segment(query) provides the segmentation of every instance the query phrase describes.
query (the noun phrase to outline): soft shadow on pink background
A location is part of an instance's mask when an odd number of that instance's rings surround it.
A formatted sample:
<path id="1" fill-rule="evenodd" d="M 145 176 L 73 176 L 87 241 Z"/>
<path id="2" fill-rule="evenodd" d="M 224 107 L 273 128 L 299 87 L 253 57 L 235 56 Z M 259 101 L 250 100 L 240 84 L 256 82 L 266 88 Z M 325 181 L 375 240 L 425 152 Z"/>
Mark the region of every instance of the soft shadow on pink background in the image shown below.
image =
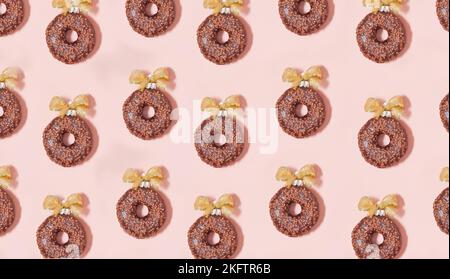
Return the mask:
<path id="1" fill-rule="evenodd" d="M 13 165 L 17 174 L 17 186 L 10 190 L 20 203 L 19 222 L 9 234 L 0 237 L 0 258 L 41 258 L 35 242 L 36 228 L 50 214 L 41 208 L 46 194 L 66 195 L 82 191 L 89 199 L 89 213 L 82 217 L 93 237 L 87 258 L 190 258 L 186 235 L 189 227 L 202 213 L 193 210 L 193 203 L 198 194 L 217 197 L 224 193 L 234 193 L 240 197 L 240 215 L 233 217 L 245 237 L 239 258 L 354 258 L 350 235 L 353 228 L 365 215 L 356 208 L 359 197 L 367 195 L 381 198 L 390 193 L 399 193 L 404 201 L 403 214 L 396 218 L 403 228 L 407 238 L 402 258 L 449 258 L 448 237 L 437 228 L 432 214 L 432 204 L 436 196 L 447 186 L 438 180 L 439 171 L 448 164 L 448 134 L 442 126 L 438 112 L 439 101 L 448 93 L 448 33 L 443 30 L 437 19 L 434 1 L 426 0 L 409 1 L 409 9 L 403 16 L 412 33 L 412 40 L 406 53 L 395 62 L 379 65 L 367 60 L 360 54 L 355 37 L 356 26 L 368 12 L 358 1 L 335 0 L 332 21 L 320 32 L 311 36 L 300 37 L 287 31 L 279 19 L 277 1 L 251 1 L 249 12 L 242 17 L 251 28 L 252 38 L 251 48 L 243 59 L 229 66 L 215 66 L 202 57 L 196 43 L 196 29 L 210 12 L 203 9 L 201 1 L 181 0 L 182 14 L 175 27 L 166 35 L 153 39 L 147 39 L 133 32 L 126 19 L 124 1 L 98 1 L 98 12 L 92 16 L 101 33 L 100 45 L 94 57 L 79 65 L 66 66 L 52 58 L 46 46 L 44 34 L 47 25 L 59 11 L 51 8 L 51 1 L 29 0 L 31 14 L 19 32 L 0 39 L 0 67 L 17 66 L 25 73 L 24 87 L 17 91 L 27 107 L 26 121 L 20 131 L 11 137 L 0 141 L 0 165 Z M 155 141 L 145 142 L 131 136 L 123 123 L 121 107 L 124 101 L 136 88 L 128 84 L 129 73 L 135 69 L 154 69 L 161 66 L 171 67 L 176 75 L 175 86 L 168 91 L 179 107 L 194 111 L 193 102 L 208 96 L 226 97 L 231 94 L 242 94 L 250 107 L 272 108 L 278 97 L 289 87 L 280 80 L 283 70 L 288 66 L 303 69 L 318 64 L 327 68 L 327 86 L 321 89 L 332 108 L 332 115 L 326 129 L 310 139 L 296 140 L 279 131 L 280 146 L 274 155 L 261 155 L 259 143 L 251 145 L 245 157 L 237 165 L 221 170 L 212 169 L 197 158 L 193 144 L 174 144 L 169 135 Z M 55 115 L 47 109 L 53 95 L 72 97 L 86 92 L 95 98 L 95 115 L 89 118 L 98 133 L 98 147 L 91 159 L 80 167 L 64 169 L 52 163 L 47 157 L 42 145 L 42 131 Z M 120 181 L 123 171 L 129 167 L 145 169 L 155 165 L 165 167 L 169 175 L 168 187 L 161 189 L 170 202 L 172 213 L 170 222 L 161 235 L 147 240 L 135 240 L 122 231 L 115 218 L 115 203 L 129 187 Z M 270 220 L 268 206 L 270 199 L 282 185 L 274 180 L 274 174 L 279 166 L 299 167 L 307 163 L 315 163 L 322 169 L 321 186 L 315 189 L 326 209 L 324 219 L 312 234 L 296 239 L 287 238 L 276 231 Z M 395 168 L 380 171 L 364 162 L 357 147 L 357 134 L 360 128 L 371 116 L 362 110 L 367 97 L 389 98 L 395 95 L 406 95 L 411 104 L 409 117 L 403 120 L 412 133 L 414 145 L 407 159 Z"/>

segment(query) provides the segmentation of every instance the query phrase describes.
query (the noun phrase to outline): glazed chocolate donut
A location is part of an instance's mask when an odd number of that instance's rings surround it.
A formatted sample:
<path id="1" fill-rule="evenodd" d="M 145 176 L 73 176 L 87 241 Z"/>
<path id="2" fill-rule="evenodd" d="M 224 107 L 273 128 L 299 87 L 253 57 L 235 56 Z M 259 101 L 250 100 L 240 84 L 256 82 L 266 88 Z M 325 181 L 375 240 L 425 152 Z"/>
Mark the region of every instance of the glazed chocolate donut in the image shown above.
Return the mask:
<path id="1" fill-rule="evenodd" d="M 328 17 L 328 0 L 279 0 L 279 13 L 281 17 L 283 23 L 287 29 L 299 35 L 308 35 L 313 33 L 319 30 L 325 23 Z M 303 1 L 309 4 L 311 8 L 310 11 L 304 14 L 301 12 L 299 7 L 302 1 Z"/>
<path id="2" fill-rule="evenodd" d="M 352 244 L 357 257 L 361 259 L 395 259 L 400 252 L 402 245 L 401 234 L 395 222 L 388 217 L 375 216 L 373 217 L 366 217 L 355 227 L 352 233 Z M 371 237 L 376 233 L 381 234 L 384 238 L 384 242 L 380 245 L 374 244 Z"/>
<path id="3" fill-rule="evenodd" d="M 279 190 L 270 202 L 270 213 L 273 223 L 277 230 L 286 235 L 292 237 L 298 237 L 309 233 L 317 223 L 320 215 L 319 208 L 319 204 L 315 196 L 312 191 L 305 187 L 296 187 L 285 187 Z M 301 213 L 294 217 L 290 212 L 290 207 L 292 203 L 301 205 Z"/>
<path id="4" fill-rule="evenodd" d="M 82 118 L 78 116 L 65 116 L 55 118 L 45 129 L 43 136 L 43 143 L 47 154 L 52 161 L 64 167 L 71 167 L 79 164 L 85 160 L 90 154 L 93 148 L 93 140 L 92 133 L 86 121 Z M 63 140 L 66 134 L 71 134 L 75 137 L 75 142 L 67 147 Z"/>
<path id="5" fill-rule="evenodd" d="M 22 112 L 20 103 L 17 98 L 10 90 L 6 89 L 0 89 L 0 107 L 3 111 L 3 113 L 0 117 L 0 138 L 4 138 L 14 133 L 19 126 L 21 122 L 22 116 Z"/>
<path id="6" fill-rule="evenodd" d="M 247 32 L 242 22 L 237 16 L 230 14 L 218 14 L 209 16 L 200 26 L 197 32 L 197 41 L 201 51 L 205 58 L 218 65 L 228 64 L 238 59 L 244 52 L 247 46 Z M 224 43 L 219 43 L 217 36 L 221 31 L 226 32 L 229 36 L 229 40 Z"/>
<path id="7" fill-rule="evenodd" d="M 296 88 L 292 88 L 286 91 L 279 99 L 276 105 L 279 124 L 285 133 L 297 138 L 304 138 L 312 135 L 320 129 L 324 123 L 326 118 L 326 110 L 324 102 L 319 93 L 311 88 L 305 88 L 300 87 Z M 305 116 L 299 117 L 296 112 L 297 105 L 303 105 L 308 108 L 308 112 Z"/>
<path id="8" fill-rule="evenodd" d="M 190 227 L 188 234 L 188 241 L 190 249 L 194 257 L 198 259 L 227 259 L 232 257 L 236 252 L 238 245 L 238 235 L 234 226 L 228 218 L 223 216 L 209 216 L 200 218 Z M 220 241 L 215 245 L 211 245 L 208 240 L 210 233 L 215 233 L 220 236 Z"/>
<path id="9" fill-rule="evenodd" d="M 24 18 L 24 4 L 22 0 L 0 0 L 0 4 L 4 4 L 6 8 L 6 13 L 0 14 L 0 37 L 13 33 L 22 23 Z"/>
<path id="10" fill-rule="evenodd" d="M 78 258 L 84 253 L 87 243 L 87 236 L 84 228 L 81 222 L 75 217 L 71 215 L 60 215 L 56 216 L 50 216 L 39 227 L 36 235 L 37 237 L 37 242 L 41 255 L 46 258 L 56 259 L 67 258 Z M 62 232 L 67 233 L 68 237 L 68 242 L 64 244 L 58 243 L 57 238 L 58 234 Z"/>
<path id="11" fill-rule="evenodd" d="M 15 207 L 13 202 L 11 198 L 7 192 L 0 187 L 0 235 L 5 233 L 12 225 L 15 219 Z"/>
<path id="12" fill-rule="evenodd" d="M 449 0 L 437 0 L 436 5 L 436 9 L 439 20 L 441 24 L 446 31 L 449 31 Z"/>
<path id="13" fill-rule="evenodd" d="M 129 23 L 134 31 L 146 37 L 154 37 L 165 33 L 175 21 L 176 13 L 176 8 L 174 0 L 127 0 L 126 5 L 126 12 Z M 155 15 L 149 15 L 146 11 L 147 5 L 152 4 L 157 6 L 158 10 Z"/>
<path id="14" fill-rule="evenodd" d="M 161 90 L 157 89 L 152 90 L 146 89 L 144 90 L 137 90 L 127 99 L 123 106 L 123 117 L 129 131 L 134 135 L 144 140 L 154 139 L 163 135 L 169 128 L 172 123 L 171 114 L 173 109 L 168 98 L 164 94 Z M 155 111 L 153 118 L 147 119 L 144 115 L 144 109 L 147 107 L 152 107 Z"/>
<path id="15" fill-rule="evenodd" d="M 195 145 L 198 155 L 204 162 L 213 167 L 218 168 L 229 166 L 238 160 L 244 150 L 245 145 L 244 140 L 244 131 L 235 117 L 211 117 L 208 119 L 204 120 L 199 128 L 195 131 Z M 226 137 L 226 143 L 221 146 L 214 141 L 216 133 L 220 133 Z"/>
<path id="16" fill-rule="evenodd" d="M 66 15 L 62 14 L 57 16 L 48 26 L 46 32 L 46 39 L 49 50 L 56 59 L 66 64 L 73 64 L 81 62 L 87 58 L 94 50 L 96 43 L 96 33 L 94 28 L 88 17 L 79 13 L 67 13 Z M 75 42 L 69 42 L 67 38 L 67 31 L 73 31 L 77 33 L 78 37 Z"/>
<path id="17" fill-rule="evenodd" d="M 444 233 L 449 234 L 449 188 L 447 188 L 439 195 L 435 201 L 433 206 L 435 219 L 439 227 Z"/>
<path id="18" fill-rule="evenodd" d="M 360 150 L 365 160 L 369 163 L 379 168 L 388 168 L 398 163 L 405 155 L 408 149 L 408 136 L 405 129 L 402 125 L 400 121 L 394 118 L 384 117 L 374 118 L 368 121 L 359 132 L 358 141 Z M 390 143 L 386 146 L 381 146 L 379 142 L 379 136 L 384 135 L 390 137 Z"/>
<path id="19" fill-rule="evenodd" d="M 166 207 L 163 199 L 157 191 L 149 188 L 140 188 L 136 189 L 130 189 L 121 197 L 117 204 L 116 210 L 118 221 L 125 232 L 134 237 L 140 239 L 144 239 L 156 235 L 160 230 L 164 224 L 166 219 Z M 148 215 L 144 217 L 139 217 L 136 212 L 139 205 L 145 205 L 149 211 Z"/>
<path id="20" fill-rule="evenodd" d="M 398 16 L 390 12 L 380 12 L 367 15 L 357 28 L 357 41 L 361 51 L 368 59 L 378 63 L 384 63 L 392 60 L 399 56 L 406 46 L 407 36 L 404 25 Z M 377 32 L 380 30 L 386 30 L 389 35 L 388 39 L 384 41 L 380 41 L 377 37 Z"/>
<path id="21" fill-rule="evenodd" d="M 443 124 L 447 131 L 449 131 L 449 95 L 448 95 L 441 101 L 440 106 L 440 116 Z"/>

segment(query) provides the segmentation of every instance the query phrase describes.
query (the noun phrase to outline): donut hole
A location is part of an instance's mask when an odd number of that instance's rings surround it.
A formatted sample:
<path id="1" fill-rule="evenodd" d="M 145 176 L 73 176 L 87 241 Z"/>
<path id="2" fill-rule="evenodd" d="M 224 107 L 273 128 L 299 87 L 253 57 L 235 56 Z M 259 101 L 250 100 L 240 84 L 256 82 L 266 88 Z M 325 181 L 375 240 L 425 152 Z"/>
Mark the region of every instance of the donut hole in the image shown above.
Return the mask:
<path id="1" fill-rule="evenodd" d="M 7 8 L 5 4 L 4 3 L 0 3 L 0 16 L 4 15 L 7 11 Z"/>
<path id="2" fill-rule="evenodd" d="M 136 208 L 136 214 L 139 218 L 143 219 L 141 218 L 146 218 L 149 214 L 149 208 L 145 205 L 138 205 Z"/>
<path id="3" fill-rule="evenodd" d="M 376 37 L 377 41 L 381 43 L 386 42 L 389 38 L 389 33 L 386 29 L 382 28 L 378 28 L 376 32 Z"/>
<path id="4" fill-rule="evenodd" d="M 67 43 L 72 44 L 78 41 L 78 34 L 75 30 L 71 29 L 67 29 L 65 33 L 65 39 Z"/>
<path id="5" fill-rule="evenodd" d="M 0 117 L 3 117 L 5 112 L 4 111 L 3 107 L 0 106 Z"/>
<path id="6" fill-rule="evenodd" d="M 383 244 L 384 242 L 384 236 L 381 234 L 376 232 L 371 235 L 371 244 L 375 244 L 379 246 Z"/>
<path id="7" fill-rule="evenodd" d="M 225 135 L 221 133 L 216 133 L 214 134 L 213 135 L 213 139 L 214 143 L 217 147 L 221 147 L 225 145 L 227 143 L 227 139 Z"/>
<path id="8" fill-rule="evenodd" d="M 149 120 L 153 118 L 155 116 L 156 112 L 155 108 L 151 106 L 144 106 L 142 113 L 143 118 Z"/>
<path id="9" fill-rule="evenodd" d="M 302 118 L 308 115 L 309 111 L 308 107 L 307 106 L 302 104 L 298 104 L 295 108 L 295 115 L 301 118 Z"/>
<path id="10" fill-rule="evenodd" d="M 304 0 L 300 0 L 298 4 L 298 12 L 302 15 L 306 15 L 310 13 L 312 8 L 311 9 L 311 5 L 308 1 Z"/>
<path id="11" fill-rule="evenodd" d="M 230 35 L 227 31 L 221 30 L 219 30 L 216 34 L 216 40 L 218 43 L 223 45 L 230 41 Z"/>
<path id="12" fill-rule="evenodd" d="M 221 239 L 219 234 L 215 232 L 212 231 L 208 233 L 207 240 L 208 244 L 212 246 L 215 246 L 219 244 Z"/>
<path id="13" fill-rule="evenodd" d="M 295 217 L 299 216 L 301 214 L 302 210 L 302 209 L 301 205 L 295 202 L 293 202 L 289 204 L 289 208 L 288 212 L 290 216 Z"/>
<path id="14" fill-rule="evenodd" d="M 380 134 L 377 138 L 377 142 L 378 146 L 383 147 L 388 147 L 390 144 L 391 140 L 389 136 L 385 134 Z"/>
<path id="15" fill-rule="evenodd" d="M 63 134 L 63 139 L 62 139 L 64 146 L 68 147 L 72 146 L 75 142 L 75 138 L 74 134 L 70 133 L 71 132 L 67 132 Z"/>
<path id="16" fill-rule="evenodd" d="M 56 242 L 60 245 L 62 246 L 67 244 L 69 241 L 69 235 L 65 232 L 61 231 L 57 233 L 56 238 Z"/>
<path id="17" fill-rule="evenodd" d="M 156 16 L 158 14 L 159 10 L 158 6 L 154 3 L 149 2 L 145 7 L 145 14 L 150 17 Z"/>

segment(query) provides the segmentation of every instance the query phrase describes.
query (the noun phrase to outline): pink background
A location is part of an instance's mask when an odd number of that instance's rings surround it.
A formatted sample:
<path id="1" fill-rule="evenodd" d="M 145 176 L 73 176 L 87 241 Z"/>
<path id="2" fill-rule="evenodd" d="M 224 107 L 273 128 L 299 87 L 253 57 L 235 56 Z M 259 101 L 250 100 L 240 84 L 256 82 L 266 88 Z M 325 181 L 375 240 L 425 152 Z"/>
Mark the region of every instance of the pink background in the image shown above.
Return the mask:
<path id="1" fill-rule="evenodd" d="M 81 218 L 88 224 L 91 242 L 86 258 L 191 258 L 186 236 L 189 226 L 202 214 L 193 210 L 193 202 L 198 195 L 217 197 L 224 193 L 236 193 L 240 199 L 239 214 L 233 216 L 243 236 L 241 249 L 236 258 L 354 258 L 350 235 L 353 228 L 365 214 L 356 210 L 360 196 L 368 195 L 381 198 L 390 193 L 399 193 L 404 201 L 402 212 L 396 219 L 402 224 L 405 240 L 402 258 L 449 258 L 449 238 L 436 227 L 432 212 L 432 204 L 436 196 L 447 186 L 438 180 L 439 171 L 448 164 L 448 135 L 439 119 L 438 104 L 448 92 L 449 46 L 448 34 L 439 24 L 435 10 L 435 1 L 425 0 L 408 1 L 409 9 L 403 16 L 407 24 L 411 41 L 405 54 L 393 63 L 378 65 L 364 58 L 359 51 L 355 37 L 356 26 L 368 12 L 359 1 L 334 0 L 329 23 L 321 32 L 307 37 L 300 37 L 286 30 L 279 19 L 277 1 L 249 1 L 249 11 L 242 16 L 251 28 L 251 49 L 239 62 L 226 66 L 217 66 L 202 58 L 196 43 L 196 29 L 210 12 L 202 8 L 202 1 L 177 0 L 182 13 L 172 31 L 155 39 L 147 39 L 133 32 L 126 19 L 124 1 L 97 1 L 98 12 L 91 16 L 99 29 L 99 48 L 93 57 L 84 63 L 69 67 L 53 59 L 47 49 L 44 34 L 47 25 L 59 11 L 51 8 L 51 1 L 28 0 L 29 15 L 24 26 L 14 34 L 0 39 L 0 67 L 17 66 L 25 72 L 24 86 L 17 91 L 23 100 L 26 113 L 23 126 L 14 136 L 0 141 L 0 165 L 14 165 L 17 183 L 10 191 L 15 196 L 19 208 L 17 222 L 12 231 L 0 238 L 0 258 L 41 258 L 35 240 L 36 229 L 50 213 L 42 209 L 43 198 L 49 193 L 64 196 L 76 192 L 85 193 L 89 198 L 88 213 Z M 289 66 L 303 69 L 315 64 L 324 65 L 328 71 L 327 84 L 321 89 L 332 108 L 331 120 L 320 134 L 306 140 L 296 140 L 279 131 L 280 146 L 274 155 L 260 155 L 260 143 L 252 144 L 244 158 L 234 166 L 219 170 L 212 169 L 199 160 L 192 144 L 174 144 L 168 135 L 155 141 L 145 142 L 130 135 L 122 120 L 122 104 L 136 87 L 128 84 L 128 76 L 133 69 L 154 69 L 161 66 L 168 66 L 176 73 L 175 84 L 169 91 L 179 107 L 194 110 L 193 101 L 208 96 L 225 97 L 231 94 L 242 94 L 250 107 L 271 108 L 289 85 L 281 82 L 282 71 Z M 92 158 L 80 167 L 65 169 L 54 164 L 47 157 L 42 145 L 42 130 L 56 114 L 48 110 L 48 103 L 53 95 L 73 97 L 81 93 L 89 93 L 96 99 L 95 114 L 89 117 L 99 136 L 98 146 Z M 305 237 L 290 239 L 277 232 L 271 222 L 268 210 L 269 200 L 282 185 L 274 180 L 274 174 L 279 166 L 300 167 L 307 163 L 315 163 L 321 167 L 321 184 L 316 190 L 325 208 L 321 223 L 313 233 Z M 171 216 L 164 231 L 156 237 L 146 240 L 135 240 L 122 231 L 115 217 L 115 203 L 130 186 L 121 182 L 123 171 L 129 167 L 145 169 L 155 165 L 164 166 L 169 174 L 168 185 L 162 191 L 170 202 Z M 357 146 L 357 134 L 360 128 L 371 116 L 362 110 L 367 97 L 389 98 L 395 95 L 406 95 L 410 104 L 408 116 L 404 120 L 409 130 L 413 146 L 408 158 L 397 167 L 380 171 L 363 161 Z"/>

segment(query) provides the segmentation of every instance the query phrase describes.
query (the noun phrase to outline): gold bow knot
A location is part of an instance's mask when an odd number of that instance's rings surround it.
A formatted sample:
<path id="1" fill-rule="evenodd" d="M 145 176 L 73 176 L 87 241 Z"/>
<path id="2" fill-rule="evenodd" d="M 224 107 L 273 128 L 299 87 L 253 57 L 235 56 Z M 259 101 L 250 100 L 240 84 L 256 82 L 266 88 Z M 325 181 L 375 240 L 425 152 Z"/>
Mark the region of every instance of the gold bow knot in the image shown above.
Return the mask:
<path id="1" fill-rule="evenodd" d="M 305 87 L 312 87 L 315 89 L 319 88 L 323 75 L 321 67 L 317 66 L 313 66 L 303 73 L 301 73 L 295 69 L 291 68 L 286 69 L 283 74 L 282 78 L 284 82 L 290 82 L 292 88 Z"/>
<path id="2" fill-rule="evenodd" d="M 133 169 L 127 169 L 123 176 L 123 181 L 126 183 L 131 183 L 133 189 L 138 189 L 139 187 L 148 188 L 153 187 L 157 189 L 161 187 L 164 177 L 162 169 L 158 167 L 154 167 L 149 170 L 144 174 L 142 174 L 138 171 Z"/>
<path id="3" fill-rule="evenodd" d="M 52 4 L 53 8 L 60 8 L 63 14 L 72 13 L 87 13 L 91 10 L 92 6 L 92 0 L 53 0 Z"/>
<path id="4" fill-rule="evenodd" d="M 360 211 L 367 211 L 369 216 L 371 217 L 376 216 L 384 216 L 385 214 L 391 217 L 395 216 L 395 210 L 398 206 L 398 200 L 396 195 L 387 195 L 383 200 L 378 203 L 376 203 L 371 199 L 369 197 L 365 197 L 361 198 L 360 203 L 359 201 L 358 207 Z"/>
<path id="5" fill-rule="evenodd" d="M 231 13 L 235 15 L 238 15 L 241 9 L 244 4 L 244 0 L 204 0 L 204 8 L 212 10 L 214 15 L 216 15 L 220 13 Z"/>
<path id="6" fill-rule="evenodd" d="M 67 102 L 64 98 L 60 97 L 53 97 L 50 103 L 49 107 L 51 111 L 58 111 L 61 117 L 68 116 L 74 116 L 79 115 L 85 117 L 87 114 L 89 107 L 89 97 L 86 95 L 79 95 L 71 102 Z"/>
<path id="7" fill-rule="evenodd" d="M 203 99 L 201 106 L 201 111 L 206 111 L 210 113 L 214 116 L 220 115 L 219 116 L 225 115 L 228 112 L 235 112 L 241 108 L 241 101 L 239 96 L 235 95 L 234 95 L 225 99 L 225 101 L 221 103 L 214 99 L 209 97 Z"/>
<path id="8" fill-rule="evenodd" d="M 65 201 L 61 201 L 58 197 L 54 196 L 47 196 L 44 201 L 43 205 L 44 209 L 51 210 L 55 216 L 60 215 L 69 215 L 71 214 L 77 216 L 81 214 L 83 206 L 83 198 L 81 194 L 71 194 Z"/>
<path id="9" fill-rule="evenodd" d="M 7 89 L 14 90 L 17 86 L 18 81 L 20 77 L 20 72 L 18 69 L 14 68 L 6 68 L 0 75 L 0 90 L 3 89 Z"/>
<path id="10" fill-rule="evenodd" d="M 365 111 L 373 113 L 377 119 L 381 117 L 394 117 L 398 119 L 402 116 L 405 108 L 404 100 L 402 96 L 397 96 L 392 98 L 383 104 L 378 100 L 373 98 L 369 98 L 366 102 L 365 107 Z"/>
<path id="11" fill-rule="evenodd" d="M 389 12 L 391 11 L 395 13 L 399 13 L 401 9 L 401 6 L 403 2 L 403 0 L 364 0 L 363 5 L 364 3 L 364 6 L 372 8 L 372 12 L 374 13 L 383 12 Z"/>
<path id="12" fill-rule="evenodd" d="M 139 89 L 142 91 L 146 89 L 152 89 L 154 90 L 158 88 L 162 89 L 166 89 L 170 78 L 168 68 L 157 68 L 151 75 L 147 75 L 144 71 L 136 70 L 131 74 L 129 80 L 131 84 L 135 84 L 139 85 Z"/>
<path id="13" fill-rule="evenodd" d="M 313 187 L 315 179 L 317 175 L 314 165 L 306 165 L 296 172 L 294 173 L 291 169 L 284 167 L 279 168 L 277 172 L 276 177 L 277 181 L 281 181 L 285 182 L 285 186 L 289 188 L 293 186 L 302 186 Z"/>
<path id="14" fill-rule="evenodd" d="M 443 182 L 447 182 L 448 184 L 449 180 L 449 168 L 447 167 L 443 169 L 440 175 L 440 180 Z"/>
<path id="15" fill-rule="evenodd" d="M 201 196 L 196 199 L 194 206 L 195 210 L 199 210 L 204 212 L 204 216 L 219 215 L 223 215 L 227 216 L 231 215 L 234 208 L 234 201 L 233 196 L 229 194 L 225 194 L 219 198 L 216 202 L 213 202 L 209 199 L 207 197 Z"/>
<path id="16" fill-rule="evenodd" d="M 10 187 L 12 178 L 11 168 L 6 166 L 2 166 L 1 168 L 0 166 L 0 189 L 5 189 Z"/>

